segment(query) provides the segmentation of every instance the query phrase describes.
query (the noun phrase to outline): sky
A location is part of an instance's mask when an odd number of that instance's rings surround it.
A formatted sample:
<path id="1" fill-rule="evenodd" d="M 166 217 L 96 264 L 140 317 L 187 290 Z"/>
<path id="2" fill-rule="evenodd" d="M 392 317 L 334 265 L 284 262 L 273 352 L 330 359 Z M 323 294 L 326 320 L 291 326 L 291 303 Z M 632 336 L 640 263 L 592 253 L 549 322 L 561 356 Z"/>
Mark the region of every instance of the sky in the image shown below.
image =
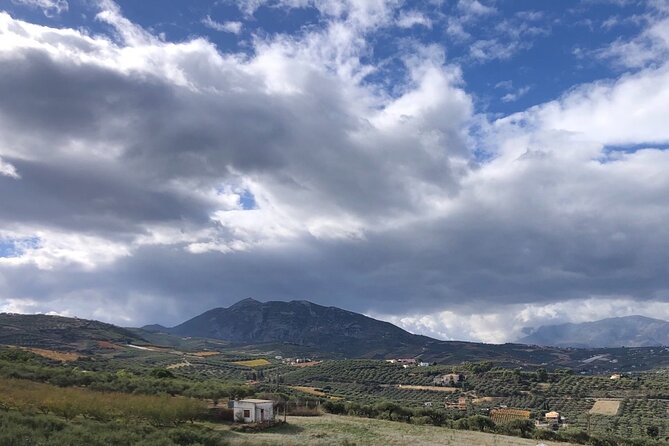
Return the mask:
<path id="1" fill-rule="evenodd" d="M 433 0 L 207 0 L 0 0 L 0 311 L 57 314 L 97 319 L 129 327 L 155 323 L 172 326 L 214 307 L 225 307 L 249 296 L 262 301 L 299 299 L 358 312 L 394 323 L 410 331 L 439 338 L 501 343 L 521 338 L 527 327 L 635 314 L 669 319 L 669 7 L 669 0 Z"/>

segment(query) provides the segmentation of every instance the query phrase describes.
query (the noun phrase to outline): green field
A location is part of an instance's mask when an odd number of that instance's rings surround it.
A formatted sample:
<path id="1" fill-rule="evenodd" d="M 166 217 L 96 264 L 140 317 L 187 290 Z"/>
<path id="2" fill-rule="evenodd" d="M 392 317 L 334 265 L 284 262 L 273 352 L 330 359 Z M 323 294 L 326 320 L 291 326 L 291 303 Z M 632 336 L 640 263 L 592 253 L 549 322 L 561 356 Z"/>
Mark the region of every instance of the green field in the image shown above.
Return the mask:
<path id="1" fill-rule="evenodd" d="M 477 432 L 453 430 L 434 426 L 420 426 L 381 420 L 364 419 L 344 416 L 325 415 L 321 417 L 288 417 L 288 425 L 276 428 L 270 432 L 253 433 L 253 434 L 228 433 L 224 438 L 234 445 L 339 445 L 379 446 L 411 444 L 415 446 L 440 445 L 467 446 L 536 446 L 539 441 Z M 543 441 L 550 446 L 558 445 L 567 446 L 571 444 Z"/>

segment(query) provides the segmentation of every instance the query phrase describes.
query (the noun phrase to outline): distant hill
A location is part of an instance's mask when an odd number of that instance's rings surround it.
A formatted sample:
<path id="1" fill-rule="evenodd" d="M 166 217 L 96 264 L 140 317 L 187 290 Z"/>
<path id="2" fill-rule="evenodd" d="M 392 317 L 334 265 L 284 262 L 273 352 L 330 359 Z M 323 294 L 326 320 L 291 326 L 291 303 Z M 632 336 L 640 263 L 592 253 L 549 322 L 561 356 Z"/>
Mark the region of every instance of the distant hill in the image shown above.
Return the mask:
<path id="1" fill-rule="evenodd" d="M 330 352 L 353 356 L 366 355 L 376 352 L 382 354 L 390 350 L 400 352 L 405 350 L 421 352 L 421 348 L 430 338 L 414 335 L 390 323 L 376 320 L 360 314 L 333 307 L 326 307 L 306 301 L 272 301 L 263 303 L 252 299 L 245 299 L 227 308 L 215 308 L 172 328 L 149 326 L 143 330 L 162 331 L 175 335 L 219 339 L 246 344 L 285 343 L 300 346 L 315 346 L 321 351 Z"/>
<path id="2" fill-rule="evenodd" d="M 129 330 L 106 323 L 90 320 L 38 314 L 29 315 L 23 314 L 0 313 L 0 344 L 42 348 L 67 351 L 83 351 L 96 348 L 97 341 L 107 341 L 119 343 L 147 342 L 142 336 Z"/>
<path id="3" fill-rule="evenodd" d="M 640 347 L 663 346 L 669 345 L 669 322 L 642 316 L 628 316 L 626 317 L 610 318 L 592 322 L 578 323 L 570 323 L 555 325 L 541 326 L 529 335 L 518 340 L 519 343 L 537 345 L 563 347 L 592 348 L 621 347 Z"/>
<path id="4" fill-rule="evenodd" d="M 489 360 L 509 365 L 521 365 L 551 363 L 563 357 L 564 353 L 553 348 L 537 347 L 510 344 L 496 345 L 468 342 L 438 340 L 425 336 L 412 334 L 392 324 L 334 307 L 327 307 L 301 300 L 287 302 L 281 301 L 260 302 L 252 299 L 245 299 L 227 308 L 215 308 L 172 328 L 153 325 L 141 329 L 182 336 L 220 339 L 240 345 L 253 346 L 260 350 L 270 350 L 287 354 L 310 354 L 354 358 L 364 358 L 419 357 L 424 360 L 454 363 Z"/>

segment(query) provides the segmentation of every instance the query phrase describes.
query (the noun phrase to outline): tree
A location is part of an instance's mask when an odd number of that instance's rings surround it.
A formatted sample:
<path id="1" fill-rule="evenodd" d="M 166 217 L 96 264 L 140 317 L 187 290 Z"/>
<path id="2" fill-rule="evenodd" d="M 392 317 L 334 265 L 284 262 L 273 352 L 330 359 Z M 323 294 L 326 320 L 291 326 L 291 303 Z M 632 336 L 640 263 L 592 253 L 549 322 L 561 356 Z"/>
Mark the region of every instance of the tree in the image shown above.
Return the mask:
<path id="1" fill-rule="evenodd" d="M 152 370 L 151 369 L 150 375 L 151 377 L 160 379 L 173 378 L 175 377 L 173 373 L 170 371 L 166 369 L 161 368 L 157 368 Z"/>
<path id="2" fill-rule="evenodd" d="M 646 428 L 646 431 L 647 435 L 653 438 L 658 438 L 659 434 L 659 429 L 657 426 L 651 425 Z"/>

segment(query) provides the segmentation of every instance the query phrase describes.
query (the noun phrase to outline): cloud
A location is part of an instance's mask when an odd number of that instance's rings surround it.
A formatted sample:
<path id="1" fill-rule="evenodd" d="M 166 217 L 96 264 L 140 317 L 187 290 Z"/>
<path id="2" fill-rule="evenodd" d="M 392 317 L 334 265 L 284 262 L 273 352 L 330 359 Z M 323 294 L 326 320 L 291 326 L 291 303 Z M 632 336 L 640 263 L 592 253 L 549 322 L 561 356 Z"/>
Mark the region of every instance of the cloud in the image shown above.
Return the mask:
<path id="1" fill-rule="evenodd" d="M 526 335 L 525 330 L 542 326 L 569 322 L 580 323 L 611 317 L 638 315 L 669 320 L 669 302 L 639 302 L 634 297 L 612 296 L 606 298 L 596 297 L 580 300 L 542 304 L 512 305 L 501 310 L 485 311 L 476 314 L 464 315 L 448 310 L 434 313 L 398 316 L 378 314 L 370 314 L 370 316 L 393 323 L 411 332 L 424 334 L 438 339 L 449 340 L 471 340 L 492 343 L 514 342 Z"/>
<path id="2" fill-rule="evenodd" d="M 530 86 L 524 86 L 513 92 L 510 92 L 502 96 L 501 100 L 504 102 L 513 102 L 517 100 L 529 92 L 531 88 Z"/>
<path id="3" fill-rule="evenodd" d="M 42 10 L 45 16 L 49 17 L 53 17 L 69 10 L 69 3 L 65 0 L 10 0 L 15 4 L 26 6 L 33 8 L 37 8 Z"/>
<path id="4" fill-rule="evenodd" d="M 382 316 L 410 328 L 445 337 L 506 341 L 532 319 L 551 320 L 539 308 L 556 304 L 556 315 L 596 298 L 638 301 L 641 308 L 658 308 L 669 298 L 666 268 L 669 250 L 668 153 L 662 145 L 666 142 L 667 67 L 661 64 L 607 80 L 574 87 L 555 100 L 492 122 L 477 112 L 460 67 L 448 61 L 442 46 L 415 44 L 399 58 L 402 74 L 388 90 L 386 73 L 372 61 L 370 42 L 379 30 L 393 25 L 399 14 L 394 3 L 361 3 L 352 1 L 285 6 L 321 8 L 322 24 L 294 35 L 257 33 L 245 53 L 223 52 L 206 39 L 196 37 L 179 42 L 164 41 L 126 18 L 116 4 L 105 1 L 97 17 L 109 35 L 34 25 L 0 13 L 0 111 L 0 154 L 2 161 L 0 223 L 3 240 L 40 240 L 17 256 L 0 259 L 0 292 L 8 309 L 65 313 L 134 325 L 152 322 L 174 324 L 214 306 L 228 305 L 241 298 L 302 299 Z M 536 34 L 510 34 L 508 23 L 498 30 L 517 39 Z M 499 85 L 511 94 L 514 85 Z M 252 195 L 254 206 L 243 205 Z"/>
<path id="5" fill-rule="evenodd" d="M 408 11 L 402 10 L 396 22 L 400 28 L 411 28 L 417 25 L 423 26 L 428 28 L 432 28 L 432 21 L 426 16 L 422 13 L 414 10 Z"/>
<path id="6" fill-rule="evenodd" d="M 643 32 L 632 40 L 618 40 L 611 45 L 597 52 L 598 57 L 614 60 L 617 63 L 625 67 L 642 68 L 654 64 L 663 63 L 669 54 L 669 18 L 666 13 L 659 17 L 646 17 L 647 24 Z"/>
<path id="7" fill-rule="evenodd" d="M 235 34 L 237 35 L 241 33 L 243 26 L 242 22 L 234 21 L 227 21 L 223 23 L 218 22 L 214 20 L 208 15 L 203 19 L 202 18 L 202 23 L 207 27 L 214 30 L 224 32 Z"/>
<path id="8" fill-rule="evenodd" d="M 11 164 L 5 161 L 1 158 L 0 159 L 0 175 L 3 175 L 12 178 L 16 179 L 20 179 L 20 176 L 17 171 L 15 167 Z"/>
<path id="9" fill-rule="evenodd" d="M 477 0 L 458 0 L 457 8 L 467 16 L 471 17 L 478 16 L 485 16 L 495 14 L 497 10 L 494 7 L 486 5 Z"/>
<path id="10" fill-rule="evenodd" d="M 519 114 L 513 115 L 498 122 L 498 126 L 514 122 L 546 132 L 558 132 L 571 135 L 584 141 L 591 141 L 606 145 L 646 144 L 650 147 L 669 142 L 669 130 L 665 124 L 663 117 L 669 113 L 669 65 L 665 64 L 655 69 L 648 69 L 632 74 L 624 75 L 614 81 L 602 81 L 580 86 L 565 94 L 558 100 L 546 103 Z"/>

